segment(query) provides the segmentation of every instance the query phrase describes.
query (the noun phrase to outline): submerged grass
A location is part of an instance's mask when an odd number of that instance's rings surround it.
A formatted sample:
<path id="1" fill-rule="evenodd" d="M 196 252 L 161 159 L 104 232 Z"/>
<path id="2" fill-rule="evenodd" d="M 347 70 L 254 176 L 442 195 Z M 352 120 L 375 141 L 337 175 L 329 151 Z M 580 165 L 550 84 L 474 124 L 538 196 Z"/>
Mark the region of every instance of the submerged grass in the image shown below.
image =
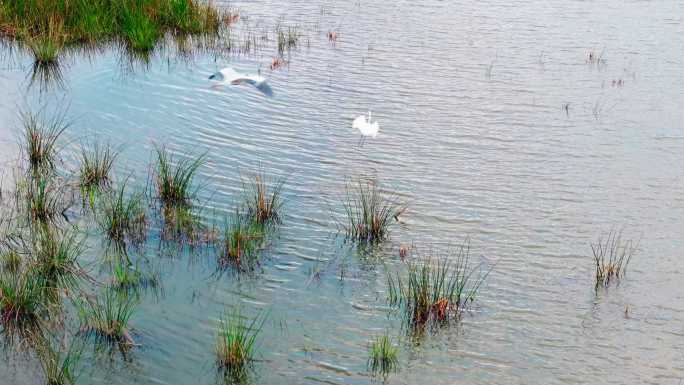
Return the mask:
<path id="1" fill-rule="evenodd" d="M 93 300 L 80 301 L 76 303 L 81 323 L 81 333 L 95 337 L 96 341 L 103 342 L 114 345 L 118 345 L 120 349 L 124 351 L 135 345 L 130 332 L 129 322 L 137 304 L 137 300 L 130 296 L 126 295 L 119 295 L 110 290 L 105 290 L 103 295 Z"/>
<path id="2" fill-rule="evenodd" d="M 360 180 L 357 184 L 349 183 L 346 189 L 346 197 L 343 203 L 347 218 L 346 223 L 342 224 L 348 238 L 355 241 L 372 243 L 384 240 L 387 236 L 389 228 L 405 210 L 405 206 L 399 202 L 395 195 L 386 196 L 381 193 L 377 184 L 371 181 L 364 182 Z"/>
<path id="3" fill-rule="evenodd" d="M 424 258 L 422 263 L 407 262 L 408 274 L 404 277 L 398 273 L 388 275 L 388 300 L 391 306 L 401 309 L 405 315 L 405 319 L 412 328 L 417 329 L 430 325 L 445 323 L 453 319 L 457 319 L 466 308 L 469 303 L 473 302 L 478 291 L 490 271 L 482 272 L 481 265 L 472 266 L 470 262 L 469 244 L 467 240 L 454 255 L 448 255 L 443 258 L 435 259 L 428 257 Z"/>
<path id="4" fill-rule="evenodd" d="M 591 244 L 595 265 L 595 284 L 596 288 L 609 285 L 611 281 L 618 281 L 626 275 L 627 266 L 631 259 L 638 249 L 639 243 L 631 240 L 622 240 L 622 231 L 617 231 L 611 230 L 606 237 L 599 237 L 596 243 Z"/>
<path id="5" fill-rule="evenodd" d="M 56 57 L 60 47 L 81 44 L 107 43 L 113 41 L 122 42 L 134 50 L 151 50 L 165 33 L 212 36 L 218 32 L 222 22 L 221 13 L 208 2 L 197 0 L 123 0 L 119 1 L 103 0 L 14 0 L 0 2 L 0 27 L 5 38 L 26 42 L 30 47 L 35 40 L 41 42 L 36 58 L 47 59 Z"/>
<path id="6" fill-rule="evenodd" d="M 265 317 L 256 317 L 248 322 L 239 310 L 231 314 L 224 314 L 219 323 L 217 337 L 216 348 L 216 360 L 219 370 L 227 377 L 238 383 L 242 381 L 248 374 L 253 365 L 255 353 L 255 344 L 258 336 L 265 321 Z"/>
<path id="7" fill-rule="evenodd" d="M 369 346 L 369 357 L 367 363 L 368 368 L 372 373 L 386 375 L 397 370 L 398 368 L 398 350 L 390 337 L 386 333 L 374 339 Z"/>
<path id="8" fill-rule="evenodd" d="M 137 292 L 149 288 L 154 289 L 158 288 L 160 284 L 160 280 L 159 276 L 153 273 L 147 273 L 136 267 L 123 263 L 120 261 L 112 267 L 112 272 L 113 278 L 110 286 L 114 289 L 120 292 Z"/>
<path id="9" fill-rule="evenodd" d="M 89 204 L 91 208 L 95 208 L 95 201 L 98 195 L 110 186 L 111 182 L 110 175 L 116 158 L 119 154 L 109 145 L 103 145 L 99 143 L 95 143 L 94 145 L 86 147 L 82 145 L 80 155 L 79 185 L 84 205 Z"/>

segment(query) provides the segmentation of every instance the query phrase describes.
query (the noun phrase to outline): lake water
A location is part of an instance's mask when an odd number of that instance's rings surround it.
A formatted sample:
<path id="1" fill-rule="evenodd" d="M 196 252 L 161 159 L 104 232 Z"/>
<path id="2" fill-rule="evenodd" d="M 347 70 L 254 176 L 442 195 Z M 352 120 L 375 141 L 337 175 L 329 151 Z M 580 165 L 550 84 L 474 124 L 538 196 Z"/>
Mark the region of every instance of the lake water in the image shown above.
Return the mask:
<path id="1" fill-rule="evenodd" d="M 162 250 L 152 237 L 146 255 L 163 278 L 163 294 L 146 296 L 131 321 L 140 346 L 129 357 L 88 355 L 80 384 L 213 384 L 216 380 L 213 346 L 216 322 L 226 307 L 241 305 L 245 313 L 269 312 L 259 344 L 256 384 L 365 384 L 373 381 L 366 370 L 368 340 L 386 331 L 401 340 L 400 371 L 386 380 L 395 384 L 679 384 L 684 376 L 684 166 L 684 3 L 677 1 L 382 1 L 231 1 L 242 12 L 236 30 L 272 30 L 276 23 L 298 25 L 303 35 L 287 66 L 274 72 L 267 68 L 277 53 L 270 40 L 257 53 L 218 58 L 200 54 L 188 60 L 162 55 L 130 72 L 115 49 L 65 60 L 64 87 L 43 92 L 27 84 L 31 61 L 20 56 L 5 60 L 0 75 L 0 148 L 6 160 L 16 154 L 16 109 L 23 106 L 67 105 L 73 121 L 64 158 L 69 165 L 80 141 L 95 138 L 122 146 L 116 175 L 144 182 L 155 144 L 164 144 L 180 155 L 208 153 L 198 179 L 205 208 L 229 213 L 240 200 L 241 175 L 260 169 L 285 177 L 285 218 L 256 275 L 215 277 L 212 253 Z M 471 311 L 456 326 L 438 331 L 415 344 L 402 334 L 400 317 L 386 309 L 386 272 L 398 269 L 400 244 L 438 250 L 459 244 L 469 236 L 474 258 L 493 269 Z M 408 204 L 408 210 L 381 249 L 360 253 L 336 236 L 345 182 L 360 177 L 375 178 Z M 590 243 L 613 228 L 624 228 L 624 236 L 642 240 L 622 284 L 595 293 Z M 227 65 L 247 72 L 260 68 L 274 90 L 270 99 L 247 87 L 211 88 L 207 75 Z M 11 359 L 0 365 L 0 384 L 34 384 L 41 373 L 36 361 Z M 369 110 L 380 123 L 381 133 L 361 146 L 350 121 Z M 96 241 L 84 259 L 94 262 L 103 256 Z M 340 32 L 334 45 L 325 35 L 331 29 Z M 589 63 L 589 52 L 602 56 L 601 63 Z"/>

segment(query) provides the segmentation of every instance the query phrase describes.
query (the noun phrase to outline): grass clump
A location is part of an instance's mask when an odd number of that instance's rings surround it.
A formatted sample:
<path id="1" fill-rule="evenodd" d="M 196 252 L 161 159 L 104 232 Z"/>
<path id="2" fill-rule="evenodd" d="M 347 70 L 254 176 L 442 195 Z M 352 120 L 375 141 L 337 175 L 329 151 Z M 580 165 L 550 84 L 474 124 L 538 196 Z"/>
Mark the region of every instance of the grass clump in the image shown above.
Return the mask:
<path id="1" fill-rule="evenodd" d="M 119 261 L 119 263 L 115 264 L 112 269 L 112 273 L 113 277 L 111 285 L 112 288 L 121 292 L 136 292 L 143 289 L 150 288 L 155 289 L 159 287 L 160 280 L 158 276 L 154 274 L 149 274 L 142 271 L 138 268 Z"/>
<path id="2" fill-rule="evenodd" d="M 78 313 L 81 324 L 81 332 L 95 337 L 97 341 L 118 345 L 122 350 L 126 350 L 131 347 L 136 346 L 130 333 L 129 321 L 134 312 L 137 302 L 133 297 L 126 295 L 118 295 L 110 290 L 105 290 L 104 294 L 94 300 L 89 300 L 77 302 Z"/>
<path id="3" fill-rule="evenodd" d="M 249 216 L 251 216 L 255 222 L 262 225 L 273 224 L 277 224 L 281 222 L 281 217 L 280 213 L 283 203 L 281 193 L 284 180 L 279 180 L 271 184 L 267 183 L 267 179 L 264 173 L 257 173 L 251 178 L 249 182 L 243 182 L 243 186 L 246 194 L 245 202 Z"/>
<path id="4" fill-rule="evenodd" d="M 249 322 L 242 315 L 239 310 L 232 314 L 225 314 L 220 321 L 218 329 L 216 347 L 216 360 L 219 370 L 227 377 L 235 380 L 238 382 L 246 377 L 254 362 L 255 348 L 255 344 L 264 322 L 265 318 L 256 317 Z"/>
<path id="5" fill-rule="evenodd" d="M 66 218 L 65 213 L 71 204 L 65 197 L 66 192 L 58 184 L 57 177 L 51 176 L 37 175 L 35 178 L 31 177 L 24 179 L 21 186 L 25 191 L 25 198 L 26 212 L 30 221 L 37 222 L 44 224 L 57 222 L 61 218 Z"/>
<path id="6" fill-rule="evenodd" d="M 252 268 L 256 261 L 257 254 L 263 239 L 263 226 L 254 221 L 251 216 L 246 216 L 237 211 L 234 215 L 226 220 L 223 231 L 223 236 L 220 237 L 218 246 L 219 252 L 219 264 L 222 266 L 235 266 L 239 268 Z"/>
<path id="7" fill-rule="evenodd" d="M 147 232 L 147 225 L 146 212 L 142 194 L 130 194 L 126 193 L 126 182 L 123 182 L 120 187 L 103 195 L 101 203 L 100 215 L 98 217 L 98 222 L 101 229 L 111 241 L 118 245 L 123 245 L 127 239 L 135 244 L 138 244 L 145 240 Z"/>
<path id="8" fill-rule="evenodd" d="M 10 250 L 1 254 L 0 255 L 0 270 L 10 273 L 15 273 L 19 271 L 22 266 L 22 258 L 19 253 L 13 250 Z"/>
<path id="9" fill-rule="evenodd" d="M 62 347 L 61 344 L 54 342 L 50 339 L 44 339 L 36 348 L 37 355 L 44 373 L 47 385 L 75 385 L 77 381 L 78 366 L 81 358 L 82 351 L 81 347 L 72 344 L 67 348 Z"/>
<path id="10" fill-rule="evenodd" d="M 469 252 L 469 241 L 458 248 L 456 255 L 448 255 L 443 258 L 435 259 L 427 256 L 421 263 L 407 262 L 408 272 L 404 278 L 398 273 L 388 275 L 388 298 L 390 305 L 403 310 L 408 324 L 414 328 L 420 328 L 429 324 L 441 324 L 457 318 L 466 308 L 469 303 L 473 302 L 478 291 L 490 271 L 482 272 L 481 265 L 471 267 Z"/>
<path id="11" fill-rule="evenodd" d="M 374 339 L 369 346 L 369 356 L 367 364 L 369 370 L 373 373 L 386 375 L 397 370 L 398 366 L 398 350 L 389 336 L 385 334 Z"/>
<path id="12" fill-rule="evenodd" d="M 198 169 L 204 162 L 204 155 L 194 159 L 183 159 L 179 161 L 174 165 L 174 159 L 164 147 L 156 147 L 156 153 L 157 157 L 155 179 L 157 190 L 157 196 L 163 207 L 167 208 L 176 207 L 191 207 L 197 191 L 193 190 L 192 183 L 194 177 Z"/>
<path id="13" fill-rule="evenodd" d="M 389 228 L 405 210 L 405 206 L 399 202 L 395 195 L 386 196 L 381 193 L 376 183 L 359 181 L 358 184 L 348 183 L 346 190 L 346 198 L 343 203 L 347 218 L 347 222 L 342 225 L 349 239 L 362 242 L 376 242 L 384 240 L 387 236 Z"/>
<path id="14" fill-rule="evenodd" d="M 30 169 L 34 175 L 40 174 L 53 171 L 55 167 L 55 160 L 57 153 L 58 140 L 69 125 L 63 113 L 57 113 L 51 118 L 46 118 L 40 113 L 36 113 L 24 111 L 20 114 L 23 124 L 23 139 L 22 148 Z"/>
<path id="15" fill-rule="evenodd" d="M 110 175 L 115 160 L 118 154 L 111 146 L 96 143 L 89 149 L 81 148 L 80 158 L 79 185 L 84 205 L 87 201 L 92 209 L 95 205 L 95 199 L 100 193 L 109 187 L 111 182 Z"/>
<path id="16" fill-rule="evenodd" d="M 79 279 L 86 277 L 85 271 L 80 266 L 78 260 L 84 250 L 84 240 L 78 233 L 76 229 L 61 230 L 44 225 L 37 228 L 33 243 L 32 252 L 36 272 L 45 279 L 46 293 L 53 301 L 57 300 L 59 290 L 74 290 L 79 286 Z"/>
<path id="17" fill-rule="evenodd" d="M 591 246 L 595 263 L 595 271 L 596 289 L 600 286 L 608 286 L 611 281 L 618 281 L 626 275 L 627 266 L 631 259 L 638 249 L 638 243 L 631 240 L 622 240 L 622 231 L 615 231 L 611 230 L 606 237 L 600 237 L 596 243 L 592 243 Z"/>
<path id="18" fill-rule="evenodd" d="M 282 54 L 283 53 L 297 47 L 301 34 L 296 26 L 292 26 L 284 27 L 279 24 L 276 28 L 277 42 L 278 52 Z"/>
<path id="19" fill-rule="evenodd" d="M 0 276 L 0 318 L 3 328 L 3 333 L 7 339 L 17 335 L 26 337 L 31 336 L 41 329 L 41 320 L 46 308 L 46 303 L 44 299 L 44 293 L 46 285 L 45 279 L 32 270 L 28 269 L 17 273 L 4 272 Z"/>

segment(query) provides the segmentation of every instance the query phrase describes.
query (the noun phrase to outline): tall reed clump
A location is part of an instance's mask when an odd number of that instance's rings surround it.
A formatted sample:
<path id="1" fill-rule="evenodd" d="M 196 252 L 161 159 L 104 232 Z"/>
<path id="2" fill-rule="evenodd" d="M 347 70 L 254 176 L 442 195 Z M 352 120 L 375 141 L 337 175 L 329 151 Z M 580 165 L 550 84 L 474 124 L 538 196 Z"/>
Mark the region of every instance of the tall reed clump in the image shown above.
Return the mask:
<path id="1" fill-rule="evenodd" d="M 225 376 L 238 382 L 244 379 L 253 367 L 255 352 L 255 343 L 265 321 L 265 317 L 256 317 L 248 322 L 238 309 L 232 314 L 226 313 L 221 319 L 218 327 L 216 347 L 216 360 L 218 368 Z"/>
<path id="2" fill-rule="evenodd" d="M 608 286 L 611 281 L 618 281 L 626 275 L 627 266 L 631 259 L 638 249 L 640 243 L 629 240 L 622 240 L 622 231 L 617 231 L 611 230 L 606 237 L 601 236 L 596 243 L 591 244 L 595 265 L 595 285 L 597 289 L 600 286 Z"/>
<path id="3" fill-rule="evenodd" d="M 81 146 L 80 156 L 79 179 L 79 185 L 84 205 L 89 204 L 91 208 L 94 208 L 96 198 L 101 192 L 110 187 L 111 181 L 110 175 L 116 158 L 119 154 L 109 145 L 103 145 L 99 143 L 87 147 Z"/>
<path id="4" fill-rule="evenodd" d="M 42 340 L 36 345 L 36 352 L 42 368 L 46 381 L 46 385 L 75 385 L 78 377 L 78 367 L 81 359 L 82 347 L 72 342 L 68 347 L 63 347 L 61 343 L 55 342 L 49 337 L 40 339 Z"/>
<path id="5" fill-rule="evenodd" d="M 390 305 L 403 311 L 408 324 L 414 328 L 448 322 L 453 319 L 457 319 L 466 308 L 468 304 L 474 301 L 475 297 L 488 274 L 489 270 L 483 272 L 480 265 L 471 266 L 468 240 L 456 252 L 441 258 L 436 259 L 429 257 L 424 258 L 422 263 L 407 262 L 407 274 L 403 277 L 399 272 L 388 274 L 388 300 Z"/>
<path id="6" fill-rule="evenodd" d="M 140 244 L 146 239 L 148 222 L 147 224 L 145 204 L 143 199 L 144 195 L 139 193 L 133 193 L 131 194 L 126 192 L 126 180 L 119 187 L 102 195 L 100 206 L 100 212 L 97 220 L 100 228 L 107 237 L 110 240 L 117 245 L 123 245 L 127 239 L 134 244 Z"/>
<path id="7" fill-rule="evenodd" d="M 398 350 L 390 337 L 386 334 L 384 334 L 375 338 L 369 346 L 369 357 L 367 363 L 368 369 L 373 373 L 386 375 L 397 370 L 399 361 L 398 360 Z"/>
<path id="8" fill-rule="evenodd" d="M 47 225 L 42 225 L 35 230 L 31 253 L 33 257 L 34 269 L 44 280 L 44 294 L 54 302 L 58 302 L 60 290 L 72 291 L 78 288 L 80 279 L 86 278 L 86 272 L 80 266 L 78 260 L 84 250 L 84 240 L 76 229 L 61 230 Z"/>
<path id="9" fill-rule="evenodd" d="M 243 186 L 245 193 L 245 203 L 249 216 L 251 216 L 255 222 L 262 225 L 277 224 L 281 223 L 281 210 L 283 203 L 281 194 L 284 181 L 283 179 L 277 180 L 270 184 L 267 178 L 263 172 L 253 174 L 248 183 L 243 180 Z"/>
<path id="10" fill-rule="evenodd" d="M 22 150 L 27 161 L 29 168 L 33 175 L 45 174 L 54 171 L 56 158 L 58 150 L 58 141 L 60 137 L 69 126 L 64 113 L 56 113 L 51 118 L 47 118 L 41 113 L 35 113 L 28 111 L 22 111 L 20 114 L 23 126 L 23 135 Z"/>
<path id="11" fill-rule="evenodd" d="M 101 0 L 18 0 L 0 2 L 0 23 L 6 39 L 12 39 L 27 43 L 33 51 L 32 42 L 40 41 L 40 50 L 48 52 L 52 55 L 36 55 L 36 58 L 54 57 L 61 46 L 71 46 L 79 44 L 94 44 L 118 41 L 135 50 L 151 50 L 165 33 L 212 37 L 218 33 L 223 19 L 217 8 L 200 0 L 123 0 L 119 1 Z"/>
<path id="12" fill-rule="evenodd" d="M 406 209 L 394 194 L 387 196 L 381 193 L 377 184 L 371 181 L 364 182 L 359 180 L 357 184 L 349 183 L 346 188 L 346 197 L 343 203 L 346 214 L 346 223 L 341 224 L 348 238 L 355 241 L 372 243 L 384 240 L 387 236 L 390 227 Z"/>
<path id="13" fill-rule="evenodd" d="M 130 330 L 129 322 L 135 310 L 137 304 L 137 300 L 131 296 L 125 295 L 120 295 L 110 290 L 105 290 L 101 296 L 93 300 L 88 300 L 80 301 L 76 303 L 81 324 L 81 333 L 89 336 L 93 336 L 97 341 L 119 346 L 123 351 L 135 346 Z"/>
<path id="14" fill-rule="evenodd" d="M 257 261 L 258 251 L 261 246 L 264 235 L 264 227 L 254 220 L 252 216 L 246 216 L 237 210 L 232 216 L 226 219 L 223 230 L 223 234 L 218 240 L 217 248 L 219 252 L 219 265 L 223 267 L 228 266 L 234 266 L 240 269 L 252 269 Z"/>

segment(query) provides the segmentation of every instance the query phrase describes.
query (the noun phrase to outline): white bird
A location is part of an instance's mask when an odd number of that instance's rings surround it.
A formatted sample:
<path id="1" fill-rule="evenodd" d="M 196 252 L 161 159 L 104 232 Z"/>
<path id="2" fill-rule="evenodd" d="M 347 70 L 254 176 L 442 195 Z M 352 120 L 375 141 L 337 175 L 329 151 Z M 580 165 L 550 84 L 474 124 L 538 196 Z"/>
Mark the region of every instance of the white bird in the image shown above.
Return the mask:
<path id="1" fill-rule="evenodd" d="M 379 123 L 376 121 L 371 123 L 371 113 L 369 110 L 368 115 L 368 120 L 365 115 L 362 115 L 353 120 L 352 128 L 358 129 L 362 136 L 362 140 L 369 136 L 375 138 L 379 131 Z"/>
<path id="2" fill-rule="evenodd" d="M 248 84 L 253 86 L 263 93 L 268 96 L 272 96 L 273 94 L 272 90 L 266 79 L 262 76 L 258 74 L 241 73 L 230 67 L 226 67 L 208 77 L 210 80 L 214 80 L 220 84 L 237 85 L 244 84 Z"/>

